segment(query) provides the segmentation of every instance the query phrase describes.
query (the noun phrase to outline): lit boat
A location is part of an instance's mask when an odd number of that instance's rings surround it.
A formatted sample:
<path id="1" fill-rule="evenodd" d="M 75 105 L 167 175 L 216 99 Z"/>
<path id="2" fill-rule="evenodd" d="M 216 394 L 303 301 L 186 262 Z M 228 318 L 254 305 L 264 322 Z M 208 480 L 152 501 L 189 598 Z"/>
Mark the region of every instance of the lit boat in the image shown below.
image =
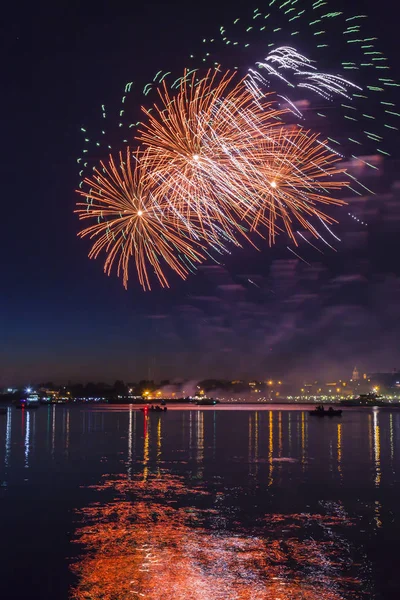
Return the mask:
<path id="1" fill-rule="evenodd" d="M 219 402 L 218 401 L 212 398 L 200 398 L 195 401 L 196 406 L 197 405 L 215 405 Z"/>
<path id="2" fill-rule="evenodd" d="M 30 394 L 25 398 L 23 398 L 18 401 L 16 405 L 16 408 L 21 409 L 35 409 L 39 407 L 39 396 L 36 394 Z"/>

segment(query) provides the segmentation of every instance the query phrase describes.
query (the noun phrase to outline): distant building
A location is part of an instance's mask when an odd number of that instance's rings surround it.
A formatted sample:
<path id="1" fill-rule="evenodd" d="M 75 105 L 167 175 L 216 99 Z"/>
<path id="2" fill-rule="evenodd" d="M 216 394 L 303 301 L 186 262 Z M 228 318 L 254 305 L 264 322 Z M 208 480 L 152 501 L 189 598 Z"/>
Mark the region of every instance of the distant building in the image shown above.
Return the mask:
<path id="1" fill-rule="evenodd" d="M 358 370 L 355 366 L 352 375 L 352 381 L 354 382 L 358 382 L 360 379 L 360 375 Z"/>

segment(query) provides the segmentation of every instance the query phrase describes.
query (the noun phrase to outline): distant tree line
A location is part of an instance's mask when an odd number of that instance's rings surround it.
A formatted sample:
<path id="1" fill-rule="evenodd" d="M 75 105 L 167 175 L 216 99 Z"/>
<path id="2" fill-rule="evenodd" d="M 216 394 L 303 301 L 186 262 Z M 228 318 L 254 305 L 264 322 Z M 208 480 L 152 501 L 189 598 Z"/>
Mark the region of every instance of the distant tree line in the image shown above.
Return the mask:
<path id="1" fill-rule="evenodd" d="M 143 379 L 137 382 L 127 383 L 121 380 L 116 380 L 113 385 L 104 382 L 70 383 L 61 386 L 51 381 L 42 382 L 36 385 L 32 385 L 32 390 L 44 394 L 53 392 L 57 392 L 61 395 L 68 395 L 72 398 L 109 398 L 135 396 L 150 395 L 160 390 L 167 388 L 178 395 L 182 393 L 185 387 L 185 382 L 177 383 L 166 379 L 158 382 Z M 238 394 L 249 391 L 249 382 L 238 380 L 232 381 L 221 379 L 205 379 L 198 382 L 196 387 L 197 393 L 211 394 L 216 391 L 233 393 Z M 18 389 L 13 389 L 12 394 L 5 389 L 2 396 L 3 400 L 10 396 L 17 397 L 26 394 L 27 388 L 25 387 Z M 265 384 L 261 382 L 256 382 L 257 390 L 262 391 L 266 388 Z"/>

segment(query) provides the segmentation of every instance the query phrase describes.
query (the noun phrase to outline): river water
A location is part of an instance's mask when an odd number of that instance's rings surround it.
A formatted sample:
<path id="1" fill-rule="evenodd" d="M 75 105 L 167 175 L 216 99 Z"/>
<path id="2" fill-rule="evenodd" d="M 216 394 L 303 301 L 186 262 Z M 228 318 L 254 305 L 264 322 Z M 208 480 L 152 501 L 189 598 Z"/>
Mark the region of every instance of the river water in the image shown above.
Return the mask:
<path id="1" fill-rule="evenodd" d="M 0 465 L 1 597 L 7 600 L 27 598 L 45 600 L 122 600 L 128 599 L 168 600 L 319 600 L 400 598 L 399 561 L 400 524 L 400 410 L 348 409 L 341 418 L 311 418 L 307 410 L 289 407 L 261 408 L 257 410 L 184 407 L 147 415 L 130 406 L 57 406 L 23 411 L 10 407 L 6 416 L 0 416 Z"/>

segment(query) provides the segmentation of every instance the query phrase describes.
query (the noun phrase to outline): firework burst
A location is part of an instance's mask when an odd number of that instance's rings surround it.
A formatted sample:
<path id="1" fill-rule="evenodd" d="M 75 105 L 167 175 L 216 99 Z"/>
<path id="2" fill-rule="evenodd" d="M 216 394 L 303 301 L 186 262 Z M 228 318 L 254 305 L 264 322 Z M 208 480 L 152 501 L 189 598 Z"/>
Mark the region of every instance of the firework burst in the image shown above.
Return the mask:
<path id="1" fill-rule="evenodd" d="M 294 227 L 298 226 L 310 231 L 315 238 L 321 237 L 312 221 L 316 217 L 326 223 L 330 224 L 336 221 L 320 209 L 322 205 L 343 205 L 343 201 L 335 195 L 350 184 L 344 176 L 344 169 L 338 166 L 339 157 L 328 149 L 326 143 L 322 142 L 316 134 L 295 126 L 280 128 L 280 138 L 266 141 L 260 152 L 249 151 L 248 163 L 252 166 L 252 176 L 246 183 L 247 192 L 257 199 L 258 209 L 251 229 L 256 229 L 267 220 L 270 246 L 274 243 L 276 234 L 280 229 L 279 224 L 281 222 L 288 235 L 297 246 L 297 242 L 294 233 Z"/>
<path id="2" fill-rule="evenodd" d="M 201 245 L 169 221 L 164 209 L 157 202 L 152 192 L 149 180 L 146 154 L 138 151 L 133 153 L 128 146 L 125 156 L 120 151 L 117 164 L 111 155 L 107 164 L 101 162 L 101 170 L 96 170 L 92 179 L 86 178 L 84 182 L 86 190 L 78 190 L 78 193 L 86 198 L 86 202 L 78 202 L 77 212 L 81 220 L 95 219 L 96 223 L 84 228 L 79 235 L 94 240 L 89 256 L 96 259 L 101 252 L 107 253 L 104 270 L 108 275 L 116 264 L 118 276 L 122 275 L 124 286 L 127 287 L 130 261 L 135 263 L 140 284 L 145 289 L 151 289 L 151 274 L 154 274 L 162 287 L 169 286 L 162 266 L 165 264 L 185 280 L 193 264 L 201 262 L 204 257 Z"/>
<path id="3" fill-rule="evenodd" d="M 334 176 L 344 171 L 334 165 L 340 158 L 313 134 L 295 125 L 287 125 L 284 119 L 289 110 L 279 109 L 271 94 L 255 99 L 247 77 L 238 81 L 230 73 L 220 74 L 217 69 L 208 72 L 204 78 L 198 80 L 195 75 L 183 78 L 177 95 L 172 98 L 165 84 L 159 91 L 161 107 L 156 106 L 152 113 L 145 111 L 148 118 L 141 130 L 139 139 L 147 146 L 152 172 L 151 177 L 157 182 L 156 197 L 183 220 L 195 224 L 206 239 L 218 240 L 222 232 L 230 239 L 238 233 L 246 236 L 249 229 L 260 234 L 266 227 L 272 244 L 279 229 L 279 219 L 293 241 L 292 221 L 296 221 L 317 236 L 317 231 L 307 218 L 315 216 L 332 223 L 330 218 L 318 209 L 318 204 L 342 203 L 328 194 L 333 191 L 338 191 L 347 185 L 347 181 L 338 181 Z"/>
<path id="4" fill-rule="evenodd" d="M 291 101 L 307 99 L 314 103 L 313 119 L 318 120 L 317 130 L 326 130 L 330 142 L 348 159 L 361 160 L 367 169 L 377 169 L 365 157 L 374 153 L 388 157 L 399 128 L 400 113 L 397 108 L 399 83 L 392 76 L 388 59 L 373 31 L 374 27 L 366 14 L 356 14 L 352 2 L 337 8 L 334 2 L 313 0 L 278 2 L 270 0 L 268 6 L 228 19 L 211 38 L 203 38 L 203 52 L 190 55 L 190 65 L 205 66 L 222 64 L 228 68 L 234 65 L 240 73 L 249 72 L 255 94 L 270 87 L 279 93 L 282 88 Z M 354 193 L 361 195 L 363 192 L 356 183 Z M 340 130 L 340 135 L 331 130 L 332 126 Z M 307 57 L 298 48 L 307 49 Z"/>
<path id="5" fill-rule="evenodd" d="M 178 215 L 178 219 L 195 225 L 212 245 L 217 244 L 224 238 L 238 245 L 237 232 L 247 237 L 243 223 L 243 214 L 255 210 L 242 191 L 242 186 L 235 185 L 238 171 L 245 167 L 240 157 L 251 130 L 254 144 L 269 129 L 270 136 L 277 127 L 279 115 L 283 112 L 269 107 L 268 111 L 256 106 L 251 95 L 241 81 L 236 83 L 234 75 L 229 73 L 220 74 L 218 69 L 212 69 L 201 80 L 194 74 L 183 77 L 177 94 L 173 97 L 165 84 L 159 90 L 160 105 L 155 105 L 152 113 L 145 108 L 146 119 L 139 133 L 139 140 L 145 144 L 148 150 L 149 162 L 152 166 L 152 178 L 156 186 L 155 194 L 161 203 L 169 207 L 171 214 Z M 245 119 L 246 127 L 242 126 Z"/>
<path id="6" fill-rule="evenodd" d="M 104 269 L 108 275 L 114 265 L 127 288 L 130 261 L 135 263 L 140 284 L 145 290 L 151 288 L 151 279 L 154 274 L 162 286 L 169 286 L 164 267 L 168 267 L 184 278 L 213 250 L 221 253 L 227 250 L 228 243 L 240 245 L 244 238 L 254 244 L 251 232 L 267 238 L 273 244 L 277 233 L 284 230 L 295 243 L 294 224 L 309 230 L 315 237 L 320 237 L 311 219 L 316 217 L 325 224 L 334 221 L 320 209 L 320 205 L 341 204 L 342 200 L 330 195 L 347 185 L 347 181 L 338 180 L 337 175 L 344 171 L 336 166 L 339 157 L 316 135 L 286 121 L 288 109 L 280 109 L 271 94 L 256 97 L 247 77 L 238 80 L 235 74 L 213 69 L 200 78 L 197 73 L 182 78 L 177 93 L 173 96 L 165 84 L 159 89 L 160 106 L 155 105 L 152 112 L 145 109 L 146 119 L 139 134 L 139 141 L 145 145 L 145 150 L 120 152 L 118 162 L 111 156 L 107 164 L 102 162 L 92 178 L 86 178 L 79 194 L 87 200 L 78 204 L 77 212 L 81 220 L 96 219 L 95 223 L 82 230 L 80 235 L 94 240 L 89 256 L 96 259 L 102 251 L 106 254 Z"/>

